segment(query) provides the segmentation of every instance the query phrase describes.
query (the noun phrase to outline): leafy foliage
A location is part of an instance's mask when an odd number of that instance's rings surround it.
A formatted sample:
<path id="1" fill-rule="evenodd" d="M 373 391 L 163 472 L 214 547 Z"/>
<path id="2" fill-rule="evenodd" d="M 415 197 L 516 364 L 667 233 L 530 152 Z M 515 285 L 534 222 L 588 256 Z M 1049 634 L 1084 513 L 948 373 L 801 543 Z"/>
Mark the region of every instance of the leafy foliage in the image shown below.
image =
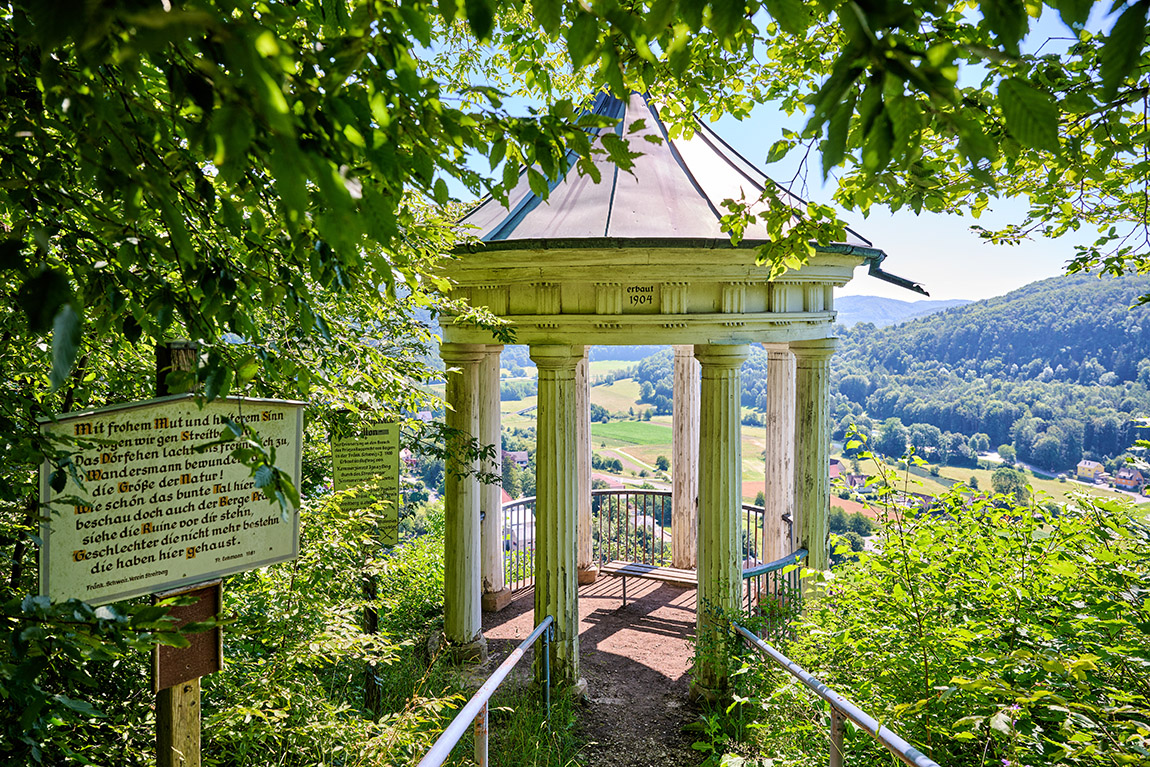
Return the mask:
<path id="1" fill-rule="evenodd" d="M 957 492 L 938 498 L 933 513 L 916 517 L 893 513 L 881 529 L 879 550 L 836 572 L 798 625 L 787 655 L 942 764 L 1144 764 L 1150 742 L 1150 710 L 1146 708 L 1150 638 L 1146 596 L 1150 591 L 1150 530 L 1128 505 L 1084 499 L 1053 514 L 1038 506 L 967 499 Z M 747 696 L 760 724 L 754 731 L 762 755 L 778 757 L 781 763 L 807 763 L 795 749 L 823 750 L 819 709 L 804 701 L 795 684 L 770 673 L 767 683 L 753 686 Z M 848 759 L 880 761 L 883 752 L 866 733 L 848 728 Z"/>

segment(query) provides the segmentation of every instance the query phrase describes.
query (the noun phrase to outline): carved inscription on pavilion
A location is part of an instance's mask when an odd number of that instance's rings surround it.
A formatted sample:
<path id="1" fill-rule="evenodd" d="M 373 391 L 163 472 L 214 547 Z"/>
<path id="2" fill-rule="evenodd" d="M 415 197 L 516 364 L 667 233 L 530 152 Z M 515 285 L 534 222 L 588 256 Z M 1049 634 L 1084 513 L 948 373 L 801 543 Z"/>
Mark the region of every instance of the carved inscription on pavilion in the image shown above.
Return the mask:
<path id="1" fill-rule="evenodd" d="M 249 425 L 267 447 L 276 449 L 276 465 L 299 487 L 303 403 L 229 398 L 205 404 L 202 409 L 191 396 L 69 415 L 42 426 L 45 435 L 72 441 L 59 443 L 71 452 L 75 469 L 58 492 L 52 486 L 53 467 L 47 462 L 41 468 L 41 500 L 51 509 L 41 526 L 41 592 L 54 601 L 76 597 L 97 604 L 159 591 L 294 558 L 298 553 L 298 510 L 292 510 L 285 521 L 279 505 L 268 500 L 248 467 L 231 457 L 235 442 L 212 443 L 220 439 L 228 419 Z"/>
<path id="2" fill-rule="evenodd" d="M 624 285 L 622 291 L 622 314 L 658 313 L 660 308 L 660 299 L 661 295 L 659 286 L 652 284 L 641 284 L 637 285 Z"/>

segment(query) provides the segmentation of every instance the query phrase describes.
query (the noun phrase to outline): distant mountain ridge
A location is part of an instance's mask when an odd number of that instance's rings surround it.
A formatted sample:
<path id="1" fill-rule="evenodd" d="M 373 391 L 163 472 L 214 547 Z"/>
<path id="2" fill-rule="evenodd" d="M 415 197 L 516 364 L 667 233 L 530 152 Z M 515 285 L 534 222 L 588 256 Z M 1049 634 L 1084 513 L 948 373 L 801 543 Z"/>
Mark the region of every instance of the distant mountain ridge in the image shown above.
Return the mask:
<path id="1" fill-rule="evenodd" d="M 845 296 L 836 298 L 835 305 L 838 314 L 837 323 L 849 327 L 858 323 L 869 322 L 878 327 L 885 327 L 942 311 L 946 309 L 969 304 L 973 302 L 966 299 L 931 300 L 907 301 L 871 296 Z"/>

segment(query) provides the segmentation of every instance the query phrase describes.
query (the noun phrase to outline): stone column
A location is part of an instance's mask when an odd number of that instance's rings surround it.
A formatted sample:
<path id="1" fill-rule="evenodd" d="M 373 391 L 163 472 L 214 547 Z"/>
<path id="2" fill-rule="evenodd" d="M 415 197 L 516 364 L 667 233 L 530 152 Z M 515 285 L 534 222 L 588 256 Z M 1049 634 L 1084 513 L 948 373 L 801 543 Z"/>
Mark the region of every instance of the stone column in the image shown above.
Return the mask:
<path id="1" fill-rule="evenodd" d="M 695 355 L 701 365 L 699 475 L 697 651 L 694 691 L 708 698 L 721 696 L 727 685 L 726 657 L 730 632 L 724 621 L 739 607 L 742 582 L 741 479 L 741 384 L 740 367 L 750 354 L 748 345 L 695 345 Z"/>
<path id="2" fill-rule="evenodd" d="M 456 657 L 462 660 L 486 661 L 486 643 L 481 631 L 480 485 L 478 476 L 479 462 L 471 453 L 468 442 L 479 435 L 479 370 L 484 351 L 483 345 L 445 343 L 440 346 L 440 354 L 448 368 L 446 375 L 446 425 L 458 433 L 446 446 L 445 495 L 445 600 L 444 629 L 445 637 Z"/>
<path id="3" fill-rule="evenodd" d="M 575 415 L 577 463 L 577 523 L 578 547 L 577 552 L 578 584 L 595 583 L 599 572 L 598 561 L 593 561 L 591 483 L 591 418 L 589 354 L 585 352 L 575 367 Z"/>
<path id="4" fill-rule="evenodd" d="M 824 571 L 829 565 L 827 546 L 830 494 L 829 471 L 829 440 L 830 428 L 829 395 L 830 363 L 836 344 L 836 338 L 827 338 L 813 341 L 792 343 L 790 347 L 796 359 L 795 438 L 795 491 L 794 505 L 796 546 L 809 550 L 806 566 Z"/>
<path id="5" fill-rule="evenodd" d="M 766 409 L 764 547 L 762 559 L 767 562 L 775 561 L 794 550 L 793 539 L 782 519 L 784 514 L 793 514 L 794 504 L 795 394 L 795 360 L 787 346 L 765 345 L 768 354 L 767 373 L 767 405 Z"/>
<path id="6" fill-rule="evenodd" d="M 694 570 L 697 561 L 696 556 L 698 494 L 699 418 L 700 366 L 694 355 L 694 347 L 690 345 L 674 345 L 673 389 L 672 521 L 672 567 Z"/>
<path id="7" fill-rule="evenodd" d="M 480 448 L 490 451 L 490 457 L 482 461 L 481 467 L 486 479 L 496 481 L 480 483 L 481 537 L 482 608 L 486 611 L 500 611 L 510 603 L 512 593 L 505 585 L 504 569 L 502 487 L 500 480 L 502 476 L 500 404 L 500 354 L 503 345 L 486 345 L 479 367 L 478 424 Z"/>
<path id="8" fill-rule="evenodd" d="M 577 524 L 578 494 L 575 416 L 576 400 L 575 370 L 584 348 L 564 345 L 531 345 L 530 354 L 538 369 L 535 541 L 535 624 L 549 614 L 554 618 L 555 636 L 551 644 L 551 677 L 553 686 L 562 687 L 579 684 L 579 619 L 577 597 Z M 536 662 L 536 679 L 542 683 L 542 663 Z"/>

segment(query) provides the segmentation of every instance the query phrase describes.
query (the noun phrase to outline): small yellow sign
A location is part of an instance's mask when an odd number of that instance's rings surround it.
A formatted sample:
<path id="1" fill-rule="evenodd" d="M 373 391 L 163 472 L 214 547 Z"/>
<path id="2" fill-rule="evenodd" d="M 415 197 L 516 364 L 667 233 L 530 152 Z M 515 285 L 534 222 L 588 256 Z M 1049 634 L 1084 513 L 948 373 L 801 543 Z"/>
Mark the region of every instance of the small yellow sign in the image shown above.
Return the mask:
<path id="1" fill-rule="evenodd" d="M 375 488 L 358 493 L 346 501 L 344 508 L 356 510 L 381 501 L 386 503 L 379 538 L 381 544 L 390 546 L 398 544 L 398 513 L 401 500 L 399 485 L 399 472 L 400 452 L 398 424 L 382 424 L 369 427 L 356 435 L 332 436 L 333 489 L 338 492 L 371 483 Z"/>

